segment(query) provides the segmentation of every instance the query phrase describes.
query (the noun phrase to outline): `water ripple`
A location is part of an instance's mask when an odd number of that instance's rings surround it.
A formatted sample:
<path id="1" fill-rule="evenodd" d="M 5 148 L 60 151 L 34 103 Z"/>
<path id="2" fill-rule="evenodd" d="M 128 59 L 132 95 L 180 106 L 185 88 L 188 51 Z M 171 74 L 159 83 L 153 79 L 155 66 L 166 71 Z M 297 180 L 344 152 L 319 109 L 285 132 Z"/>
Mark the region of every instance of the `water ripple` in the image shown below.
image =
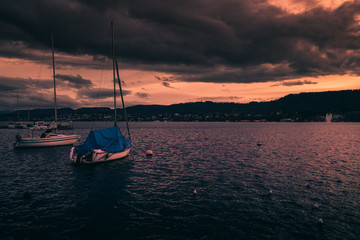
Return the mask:
<path id="1" fill-rule="evenodd" d="M 20 130 L 1 129 L 0 154 L 2 161 L 0 169 L 0 239 L 188 239 L 356 239 L 360 234 L 360 211 L 358 207 L 360 179 L 359 142 L 360 125 L 356 123 L 325 124 L 321 123 L 131 123 L 133 146 L 131 156 L 124 160 L 89 166 L 71 165 L 68 159 L 70 147 L 14 150 L 10 141 Z M 90 128 L 108 126 L 108 123 L 76 123 L 75 129 L 68 132 L 82 135 L 84 141 Z M 150 149 L 155 153 L 152 157 L 146 157 L 145 152 Z M 25 193 L 30 194 L 30 199 L 23 198 Z M 318 224 L 320 217 L 324 222 L 323 226 Z M 263 144 L 257 147 L 259 141 Z"/>

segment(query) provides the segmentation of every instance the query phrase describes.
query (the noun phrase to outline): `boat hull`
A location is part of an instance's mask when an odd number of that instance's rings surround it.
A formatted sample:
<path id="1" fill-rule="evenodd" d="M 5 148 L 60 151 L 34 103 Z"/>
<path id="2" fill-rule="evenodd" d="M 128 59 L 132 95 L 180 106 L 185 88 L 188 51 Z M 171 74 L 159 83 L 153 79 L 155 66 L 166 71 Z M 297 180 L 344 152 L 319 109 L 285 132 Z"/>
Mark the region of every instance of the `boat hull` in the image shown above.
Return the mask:
<path id="1" fill-rule="evenodd" d="M 111 153 L 106 152 L 99 149 L 92 150 L 90 154 L 86 155 L 78 156 L 77 152 L 76 154 L 73 146 L 70 152 L 70 161 L 74 163 L 82 163 L 91 164 L 95 163 L 111 161 L 121 159 L 126 157 L 129 155 L 131 148 L 128 148 L 121 152 Z"/>
<path id="2" fill-rule="evenodd" d="M 20 138 L 22 139 L 16 141 L 15 143 L 15 147 L 18 148 L 39 147 L 51 147 L 56 146 L 71 145 L 75 143 L 80 139 L 80 135 L 66 135 L 58 134 L 55 136 L 44 138 L 37 137 L 33 138 L 29 137 L 30 138 Z"/>

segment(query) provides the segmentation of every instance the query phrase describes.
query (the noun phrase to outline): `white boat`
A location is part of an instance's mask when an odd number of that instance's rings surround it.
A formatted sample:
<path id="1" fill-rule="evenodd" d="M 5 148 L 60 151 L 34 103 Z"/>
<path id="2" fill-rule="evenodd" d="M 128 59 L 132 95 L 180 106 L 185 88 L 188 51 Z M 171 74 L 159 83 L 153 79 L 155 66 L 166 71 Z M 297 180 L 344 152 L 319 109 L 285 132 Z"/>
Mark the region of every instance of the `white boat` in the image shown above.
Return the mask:
<path id="1" fill-rule="evenodd" d="M 325 122 L 330 123 L 332 122 L 332 119 L 333 117 L 331 113 L 327 113 L 325 117 Z"/>
<path id="2" fill-rule="evenodd" d="M 49 124 L 42 121 L 37 121 L 39 122 L 34 122 L 32 127 L 29 129 L 34 130 L 47 130 L 49 128 Z"/>
<path id="3" fill-rule="evenodd" d="M 128 123 L 126 111 L 122 91 L 117 62 L 114 50 L 114 38 L 113 23 L 111 23 L 112 36 L 113 68 L 114 94 L 114 127 L 104 129 L 92 130 L 83 144 L 72 147 L 70 154 L 70 161 L 74 163 L 85 163 L 87 164 L 103 162 L 121 159 L 129 155 L 131 148 L 131 138 Z M 121 97 L 128 133 L 128 138 L 126 139 L 121 132 L 116 122 L 117 117 L 116 110 L 116 80 L 118 83 Z M 117 79 L 115 76 L 115 71 L 117 75 Z"/>
<path id="4" fill-rule="evenodd" d="M 70 161 L 74 163 L 95 163 L 115 160 L 124 158 L 129 155 L 131 148 L 131 144 L 129 139 L 125 139 L 120 130 L 117 126 L 104 129 L 91 130 L 86 140 L 83 144 L 72 147 L 70 153 Z"/>
<path id="5" fill-rule="evenodd" d="M 72 124 L 71 126 L 71 122 L 61 122 L 59 123 L 58 123 L 57 127 L 58 129 L 67 130 L 73 129 Z"/>
<path id="6" fill-rule="evenodd" d="M 72 158 L 79 156 L 73 154 L 74 148 L 74 146 L 71 150 L 70 157 L 71 155 L 71 161 L 75 163 L 92 163 L 110 161 L 119 159 L 124 158 L 129 155 L 131 148 L 127 149 L 124 151 L 116 153 L 108 153 L 99 149 L 97 149 L 93 150 L 91 155 L 85 156 L 81 159 L 77 160 L 76 158 L 74 159 Z"/>
<path id="7" fill-rule="evenodd" d="M 29 128 L 29 124 L 28 123 L 16 122 L 17 123 L 12 123 L 8 124 L 8 128 L 13 129 L 27 129 Z"/>
<path id="8" fill-rule="evenodd" d="M 51 147 L 58 146 L 71 145 L 75 143 L 80 139 L 80 135 L 71 135 L 57 134 L 56 130 L 57 122 L 57 118 L 56 95 L 56 91 L 55 70 L 54 47 L 53 35 L 51 31 L 52 49 L 53 74 L 54 92 L 54 101 L 55 119 L 52 125 L 56 126 L 55 127 L 55 133 L 52 133 L 51 124 L 46 131 L 39 136 L 35 137 L 22 137 L 18 135 L 16 137 L 15 148 L 32 147 Z"/>
<path id="9" fill-rule="evenodd" d="M 38 147 L 52 147 L 57 146 L 72 145 L 77 142 L 80 138 L 80 136 L 78 135 L 68 135 L 52 133 L 46 134 L 44 132 L 41 136 L 37 137 L 28 137 L 22 138 L 24 137 L 17 136 L 17 140 L 15 143 L 15 147 L 17 148 Z"/>

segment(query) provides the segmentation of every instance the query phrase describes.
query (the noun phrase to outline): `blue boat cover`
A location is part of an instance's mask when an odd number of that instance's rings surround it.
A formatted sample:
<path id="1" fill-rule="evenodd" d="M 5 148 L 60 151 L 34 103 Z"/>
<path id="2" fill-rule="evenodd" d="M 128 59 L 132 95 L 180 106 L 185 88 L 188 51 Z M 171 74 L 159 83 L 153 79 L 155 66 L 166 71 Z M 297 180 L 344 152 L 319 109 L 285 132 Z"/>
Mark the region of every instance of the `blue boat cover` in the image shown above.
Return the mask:
<path id="1" fill-rule="evenodd" d="M 82 145 L 75 146 L 75 150 L 82 155 L 85 155 L 89 150 L 96 149 L 100 149 L 109 153 L 120 152 L 126 149 L 131 147 L 131 143 L 130 143 L 129 139 L 125 139 L 120 130 L 117 126 L 112 127 L 104 129 L 94 130 L 90 131 L 86 140 Z"/>

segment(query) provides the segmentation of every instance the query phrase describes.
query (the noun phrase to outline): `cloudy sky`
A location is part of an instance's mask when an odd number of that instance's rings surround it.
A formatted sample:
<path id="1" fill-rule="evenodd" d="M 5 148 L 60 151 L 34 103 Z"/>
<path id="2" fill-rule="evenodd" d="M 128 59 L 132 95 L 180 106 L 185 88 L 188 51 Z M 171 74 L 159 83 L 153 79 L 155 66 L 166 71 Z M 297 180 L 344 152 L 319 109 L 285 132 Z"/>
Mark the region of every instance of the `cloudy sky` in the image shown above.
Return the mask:
<path id="1" fill-rule="evenodd" d="M 180 1 L 170 0 L 31 0 L 2 0 L 0 10 L 0 110 L 53 107 L 53 99 L 51 47 L 50 29 L 54 34 L 58 107 L 112 107 L 112 84 L 111 31 L 110 22 L 114 22 L 116 51 L 127 106 L 139 104 L 168 104 L 199 101 L 232 102 L 269 101 L 292 93 L 360 89 L 360 0 L 349 1 L 339 0 L 187 0 Z"/>

